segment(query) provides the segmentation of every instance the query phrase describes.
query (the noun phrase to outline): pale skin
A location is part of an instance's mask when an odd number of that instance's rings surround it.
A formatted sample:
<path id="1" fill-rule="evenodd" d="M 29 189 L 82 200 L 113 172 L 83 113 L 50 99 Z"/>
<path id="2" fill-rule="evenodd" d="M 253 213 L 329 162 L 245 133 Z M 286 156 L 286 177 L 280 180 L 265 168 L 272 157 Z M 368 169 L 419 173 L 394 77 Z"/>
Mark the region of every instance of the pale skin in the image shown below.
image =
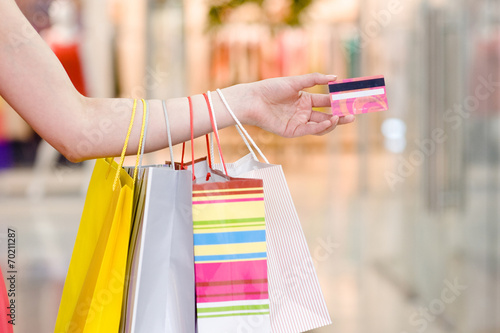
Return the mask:
<path id="1" fill-rule="evenodd" d="M 14 0 L 1 0 L 0 5 L 2 17 L 0 21 L 0 94 L 37 133 L 72 162 L 79 162 L 88 159 L 120 155 L 131 117 L 133 100 L 116 98 L 91 98 L 83 96 L 77 92 L 59 61 L 21 13 Z M 253 125 L 284 137 L 296 137 L 308 135 L 321 135 L 331 132 L 336 126 L 353 122 L 354 116 L 340 117 L 312 110 L 313 107 L 328 107 L 330 103 L 328 94 L 313 94 L 303 90 L 316 85 L 324 85 L 336 79 L 335 75 L 313 73 L 299 76 L 270 79 L 246 84 L 241 84 L 222 89 L 223 93 L 236 115 L 243 124 Z M 166 101 L 169 119 L 171 123 L 173 145 L 190 139 L 188 98 L 173 98 Z M 168 142 L 161 100 L 151 100 L 146 152 L 165 148 Z M 204 97 L 200 94 L 192 96 L 194 115 L 194 137 L 209 133 L 212 129 Z M 234 121 L 224 106 L 217 93 L 211 92 L 218 127 L 223 128 L 234 125 Z M 136 154 L 142 118 L 142 106 L 139 101 L 127 154 Z"/>

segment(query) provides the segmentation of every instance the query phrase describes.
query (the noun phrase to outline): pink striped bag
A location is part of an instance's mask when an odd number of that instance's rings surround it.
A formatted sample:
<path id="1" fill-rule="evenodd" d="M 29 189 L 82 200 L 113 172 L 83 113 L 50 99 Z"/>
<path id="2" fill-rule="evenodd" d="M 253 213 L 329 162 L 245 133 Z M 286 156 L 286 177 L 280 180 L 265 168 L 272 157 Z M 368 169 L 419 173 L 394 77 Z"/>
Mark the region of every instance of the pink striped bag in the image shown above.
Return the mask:
<path id="1" fill-rule="evenodd" d="M 228 174 L 232 177 L 263 179 L 266 219 L 267 253 L 271 329 L 273 333 L 294 333 L 307 331 L 316 328 L 331 324 L 331 321 L 302 228 L 281 166 L 270 164 L 235 116 L 231 110 L 220 90 L 217 90 L 221 98 L 238 125 L 237 128 L 251 153 L 236 162 L 226 164 Z M 250 142 L 266 163 L 259 162 L 248 141 Z M 221 170 L 221 165 L 213 167 Z"/>
<path id="2" fill-rule="evenodd" d="M 245 332 L 263 333 L 270 332 L 269 303 L 268 287 L 266 237 L 264 194 L 261 180 L 225 177 L 221 175 L 217 175 L 218 171 L 211 170 L 210 182 L 204 182 L 206 173 L 200 176 L 201 183 L 193 183 L 193 226 L 196 296 L 197 327 L 199 333 L 222 333 Z M 198 162 L 195 169 L 201 166 Z"/>
<path id="3" fill-rule="evenodd" d="M 259 179 L 234 178 L 210 168 L 210 164 L 204 159 L 198 162 L 194 161 L 193 131 L 193 115 L 191 98 L 189 98 L 191 129 L 191 152 L 192 156 L 191 169 L 193 176 L 192 207 L 197 331 L 199 333 L 232 333 L 236 332 L 257 333 L 271 333 L 269 311 L 265 212 L 263 182 Z"/>

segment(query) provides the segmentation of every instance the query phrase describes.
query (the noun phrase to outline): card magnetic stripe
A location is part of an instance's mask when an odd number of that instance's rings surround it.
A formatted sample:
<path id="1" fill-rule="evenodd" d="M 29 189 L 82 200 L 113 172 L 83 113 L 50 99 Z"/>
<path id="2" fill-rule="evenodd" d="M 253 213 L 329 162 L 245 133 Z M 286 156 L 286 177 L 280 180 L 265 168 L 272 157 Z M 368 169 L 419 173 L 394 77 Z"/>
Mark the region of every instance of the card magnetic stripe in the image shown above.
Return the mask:
<path id="1" fill-rule="evenodd" d="M 378 79 L 373 79 L 358 81 L 335 83 L 329 85 L 329 89 L 330 93 L 332 93 L 348 91 L 364 89 L 381 87 L 385 87 L 385 78 L 376 78 Z"/>

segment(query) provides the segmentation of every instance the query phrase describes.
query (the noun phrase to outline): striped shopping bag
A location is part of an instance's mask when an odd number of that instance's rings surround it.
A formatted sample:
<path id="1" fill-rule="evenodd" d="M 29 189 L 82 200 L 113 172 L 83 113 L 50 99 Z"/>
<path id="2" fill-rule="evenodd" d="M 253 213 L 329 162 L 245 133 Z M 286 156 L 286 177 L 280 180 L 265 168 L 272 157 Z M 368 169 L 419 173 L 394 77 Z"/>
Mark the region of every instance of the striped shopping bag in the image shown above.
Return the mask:
<path id="1" fill-rule="evenodd" d="M 268 259 L 268 272 L 271 326 L 272 333 L 298 333 L 321 327 L 332 323 L 321 289 L 304 233 L 296 210 L 281 166 L 270 163 L 238 120 L 225 99 L 221 91 L 217 90 L 220 97 L 237 124 L 237 128 L 250 153 L 244 157 L 233 163 L 216 164 L 212 168 L 226 171 L 229 176 L 256 179 L 260 179 L 264 182 L 265 196 L 267 249 Z M 257 152 L 265 163 L 259 162 L 256 153 Z"/>
<path id="2" fill-rule="evenodd" d="M 197 313 L 198 333 L 217 332 L 270 332 L 269 303 L 267 273 L 267 256 L 264 197 L 262 180 L 231 178 L 220 175 L 221 181 L 193 185 L 193 220 Z M 212 181 L 217 177 L 212 173 Z"/>
<path id="3" fill-rule="evenodd" d="M 197 327 L 197 333 L 232 333 L 236 332 L 255 333 L 271 333 L 267 272 L 267 258 L 265 212 L 263 181 L 258 179 L 233 178 L 211 168 L 211 159 L 194 160 L 193 129 L 193 110 L 191 98 L 188 98 L 190 110 L 191 140 L 191 170 L 193 175 L 192 206 Z M 222 163 L 223 159 L 218 134 L 216 136 Z M 211 114 L 212 128 L 216 129 L 215 120 Z M 208 95 L 204 94 L 208 107 L 211 112 Z M 183 148 L 182 169 L 184 156 Z"/>

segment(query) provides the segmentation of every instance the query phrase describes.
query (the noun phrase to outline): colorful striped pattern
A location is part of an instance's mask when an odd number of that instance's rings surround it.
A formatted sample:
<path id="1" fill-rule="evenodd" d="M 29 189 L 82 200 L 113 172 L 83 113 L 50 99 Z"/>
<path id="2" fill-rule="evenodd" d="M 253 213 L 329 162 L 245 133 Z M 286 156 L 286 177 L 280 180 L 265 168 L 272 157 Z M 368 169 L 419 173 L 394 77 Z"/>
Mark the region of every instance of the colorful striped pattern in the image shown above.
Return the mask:
<path id="1" fill-rule="evenodd" d="M 264 316 L 269 332 L 269 298 L 268 291 L 266 234 L 264 196 L 262 180 L 233 180 L 226 182 L 199 184 L 193 185 L 193 221 L 197 312 L 199 333 L 214 332 L 236 332 L 238 321 L 248 316 Z"/>
<path id="2" fill-rule="evenodd" d="M 388 105 L 385 84 L 385 80 L 383 76 L 374 76 L 370 77 L 365 77 L 335 81 L 329 83 L 330 98 L 333 114 L 341 116 L 388 110 Z"/>
<path id="3" fill-rule="evenodd" d="M 292 333 L 303 332 L 320 327 L 331 324 L 331 321 L 315 270 L 312 258 L 281 166 L 266 164 L 255 161 L 250 153 L 234 163 L 225 164 L 230 176 L 235 177 L 262 179 L 264 183 L 265 196 L 267 260 L 270 308 L 271 333 Z M 242 332 L 250 332 L 249 327 L 245 326 Z M 221 166 L 215 164 L 215 169 L 221 170 Z"/>

